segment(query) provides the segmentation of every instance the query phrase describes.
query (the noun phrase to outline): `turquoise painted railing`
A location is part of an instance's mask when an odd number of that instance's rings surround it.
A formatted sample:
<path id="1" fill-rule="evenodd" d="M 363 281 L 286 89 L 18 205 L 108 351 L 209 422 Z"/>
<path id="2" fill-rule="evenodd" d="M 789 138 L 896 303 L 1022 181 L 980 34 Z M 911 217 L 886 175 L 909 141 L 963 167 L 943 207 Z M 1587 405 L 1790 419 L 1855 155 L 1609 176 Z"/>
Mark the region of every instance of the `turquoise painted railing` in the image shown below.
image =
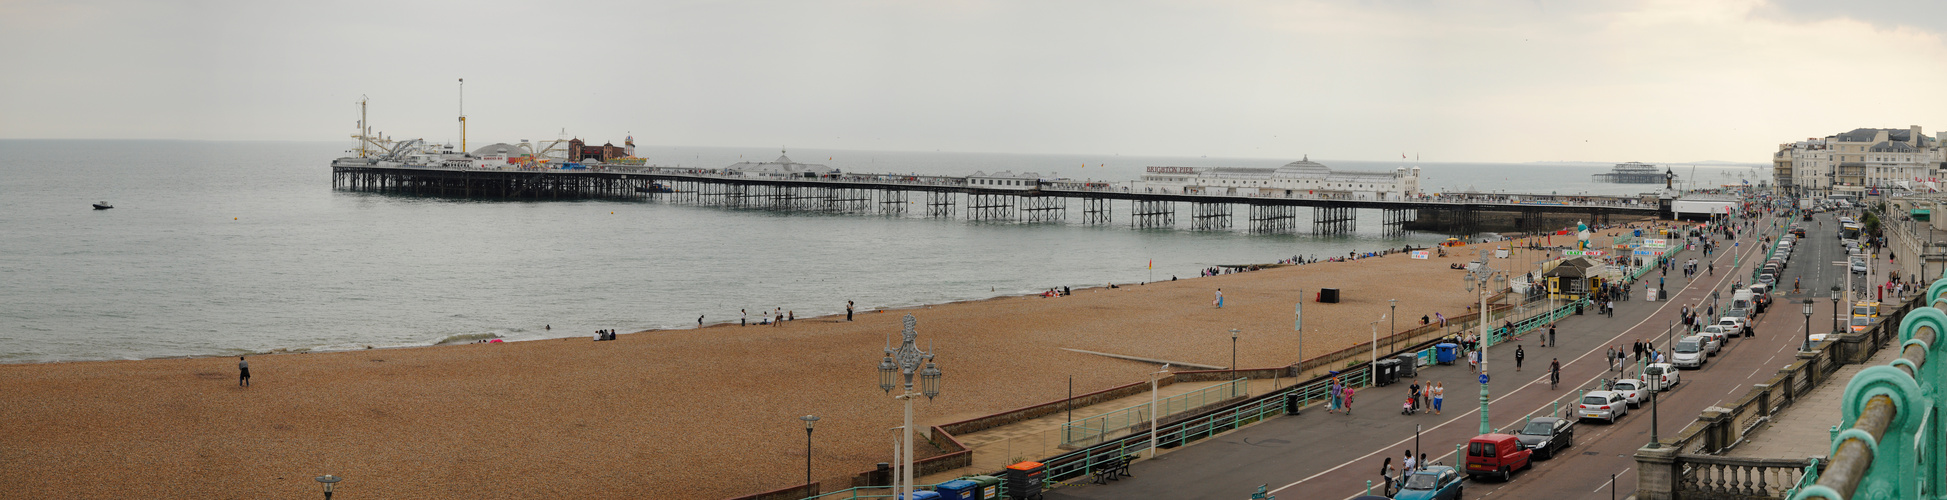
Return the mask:
<path id="1" fill-rule="evenodd" d="M 1068 422 L 1062 425 L 1062 445 L 1067 446 L 1096 444 L 1119 433 L 1150 421 L 1150 403 L 1142 403 L 1127 408 Z M 1212 404 L 1248 395 L 1249 378 L 1239 378 L 1223 384 L 1215 385 L 1191 392 L 1160 399 L 1157 403 L 1160 407 L 1158 418 L 1168 417 Z"/>

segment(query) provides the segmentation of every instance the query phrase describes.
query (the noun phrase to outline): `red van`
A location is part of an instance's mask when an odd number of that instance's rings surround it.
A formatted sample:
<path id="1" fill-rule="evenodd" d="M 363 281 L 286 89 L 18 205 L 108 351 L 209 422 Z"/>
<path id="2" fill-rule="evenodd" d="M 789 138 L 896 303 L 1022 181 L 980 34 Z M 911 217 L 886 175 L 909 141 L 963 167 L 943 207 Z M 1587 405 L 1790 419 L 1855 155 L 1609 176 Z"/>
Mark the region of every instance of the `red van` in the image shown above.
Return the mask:
<path id="1" fill-rule="evenodd" d="M 1513 472 L 1531 467 L 1531 451 L 1521 446 L 1518 439 L 1514 435 L 1494 433 L 1477 436 L 1468 442 L 1465 472 L 1471 479 L 1486 475 L 1490 476 L 1497 475 L 1504 481 L 1510 480 Z"/>

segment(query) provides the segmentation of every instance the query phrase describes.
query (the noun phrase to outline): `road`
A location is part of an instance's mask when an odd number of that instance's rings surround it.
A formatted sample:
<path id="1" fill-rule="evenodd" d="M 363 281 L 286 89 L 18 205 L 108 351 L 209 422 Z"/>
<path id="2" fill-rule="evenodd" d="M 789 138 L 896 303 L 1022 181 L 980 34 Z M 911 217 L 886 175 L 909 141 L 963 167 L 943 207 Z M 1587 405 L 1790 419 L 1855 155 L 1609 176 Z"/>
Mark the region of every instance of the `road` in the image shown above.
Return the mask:
<path id="1" fill-rule="evenodd" d="M 1443 415 L 1402 415 L 1399 408 L 1406 394 L 1406 383 L 1361 392 L 1352 417 L 1316 410 L 1265 422 L 1134 464 L 1132 477 L 1108 484 L 1066 487 L 1049 493 L 1049 499 L 1241 499 L 1263 484 L 1282 498 L 1345 498 L 1362 493 L 1388 456 L 1396 461 L 1416 443 L 1433 461 L 1453 464 L 1454 446 L 1479 433 L 1479 384 L 1465 365 L 1423 367 L 1420 382 L 1443 382 L 1448 389 Z M 1762 249 L 1740 244 L 1737 252 L 1720 252 L 1710 258 L 1717 271 L 1687 280 L 1674 270 L 1665 281 L 1674 301 L 1643 302 L 1641 288 L 1658 283 L 1655 271 L 1637 286 L 1637 299 L 1618 303 L 1616 317 L 1573 315 L 1558 324 L 1559 347 L 1540 347 L 1536 333 L 1489 350 L 1492 396 L 1490 413 L 1495 428 L 1506 427 L 1530 415 L 1548 415 L 1554 401 L 1571 401 L 1576 388 L 1592 387 L 1609 373 L 1603 355 L 1606 346 L 1628 347 L 1635 339 L 1661 340 L 1682 306 L 1709 303 L 1711 290 L 1723 290 L 1722 300 L 1728 302 L 1731 283 L 1747 278 L 1753 256 L 1762 257 Z M 1609 474 L 1618 474 L 1618 497 L 1627 496 L 1635 485 L 1632 453 L 1649 439 L 1651 407 L 1645 405 L 1615 424 L 1579 423 L 1575 445 L 1553 460 L 1536 462 L 1536 469 L 1517 474 L 1511 483 L 1486 480 L 1466 484 L 1464 498 L 1607 498 Z M 1659 397 L 1660 433 L 1675 434 L 1707 406 L 1733 400 L 1792 361 L 1806 321 L 1795 301 L 1824 295 L 1790 295 L 1788 290 L 1756 324 L 1756 338 L 1736 340 L 1702 369 L 1683 371 L 1683 384 Z M 1814 222 L 1784 274 L 1804 277 L 1805 289 L 1823 291 L 1846 277 L 1843 270 L 1830 262 L 1843 260 L 1844 251 L 1828 233 L 1822 238 Z M 1552 357 L 1564 363 L 1561 388 L 1549 389 L 1544 370 Z M 1829 327 L 1833 310 L 1829 299 L 1816 301 L 1813 328 Z M 1511 370 L 1516 345 L 1527 353 L 1522 371 Z M 1741 272 L 1730 271 L 1734 253 L 1741 256 Z M 1700 258 L 1702 252 L 1683 252 L 1677 259 Z"/>

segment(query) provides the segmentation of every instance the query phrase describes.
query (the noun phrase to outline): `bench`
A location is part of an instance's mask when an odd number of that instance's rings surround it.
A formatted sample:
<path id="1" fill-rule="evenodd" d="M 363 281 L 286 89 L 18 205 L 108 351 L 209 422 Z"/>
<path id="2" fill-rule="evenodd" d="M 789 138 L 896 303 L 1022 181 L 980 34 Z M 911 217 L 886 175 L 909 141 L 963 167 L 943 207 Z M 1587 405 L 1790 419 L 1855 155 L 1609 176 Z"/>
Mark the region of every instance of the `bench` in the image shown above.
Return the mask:
<path id="1" fill-rule="evenodd" d="M 1124 455 L 1109 460 L 1094 470 L 1093 478 L 1091 482 L 1095 484 L 1105 484 L 1109 481 L 1119 480 L 1122 476 L 1132 476 L 1129 471 L 1129 467 L 1132 460 L 1132 456 Z"/>

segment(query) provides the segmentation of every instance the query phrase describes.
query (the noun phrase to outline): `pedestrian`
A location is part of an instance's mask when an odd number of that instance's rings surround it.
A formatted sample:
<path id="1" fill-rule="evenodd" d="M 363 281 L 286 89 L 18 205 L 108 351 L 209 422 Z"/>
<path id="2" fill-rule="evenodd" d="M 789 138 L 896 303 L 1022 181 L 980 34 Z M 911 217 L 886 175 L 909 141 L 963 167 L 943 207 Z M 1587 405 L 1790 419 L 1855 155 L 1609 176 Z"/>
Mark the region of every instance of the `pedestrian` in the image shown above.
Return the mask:
<path id="1" fill-rule="evenodd" d="M 1354 398 L 1354 390 L 1351 386 L 1347 385 L 1343 387 L 1343 406 L 1346 415 L 1350 415 L 1352 410 L 1351 406 Z"/>
<path id="2" fill-rule="evenodd" d="M 1520 372 L 1525 358 L 1525 353 L 1523 349 L 1523 346 L 1517 345 L 1517 350 L 1515 353 L 1515 362 L 1517 367 L 1517 371 Z"/>
<path id="3" fill-rule="evenodd" d="M 1412 452 L 1409 448 L 1408 450 L 1404 450 L 1402 474 L 1405 475 L 1410 475 L 1418 470 L 1418 464 L 1413 456 Z"/>
<path id="4" fill-rule="evenodd" d="M 699 317 L 697 321 L 698 326 L 701 327 L 703 324 L 705 315 L 699 315 Z"/>
<path id="5" fill-rule="evenodd" d="M 1555 389 L 1559 381 L 1560 373 L 1560 364 L 1558 358 L 1551 358 L 1550 371 L 1550 376 L 1551 390 Z"/>
<path id="6" fill-rule="evenodd" d="M 788 311 L 787 314 L 787 319 L 791 321 L 795 321 L 795 312 L 793 311 Z"/>
<path id="7" fill-rule="evenodd" d="M 1444 397 L 1444 382 L 1435 382 L 1435 386 L 1433 392 L 1432 406 L 1433 412 L 1437 415 L 1441 413 L 1442 405 Z"/>
<path id="8" fill-rule="evenodd" d="M 1393 483 L 1393 474 L 1392 457 L 1386 456 L 1382 465 L 1382 493 L 1386 493 L 1386 496 L 1390 496 Z"/>
<path id="9" fill-rule="evenodd" d="M 748 316 L 747 309 L 740 309 L 740 326 L 748 326 Z"/>
<path id="10" fill-rule="evenodd" d="M 1328 413 L 1336 413 L 1341 406 L 1341 393 L 1342 389 L 1336 376 L 1331 382 L 1328 391 Z"/>
<path id="11" fill-rule="evenodd" d="M 1413 407 L 1408 410 L 1416 413 L 1419 409 L 1419 399 L 1421 395 L 1421 387 L 1415 378 L 1409 388 L 1409 402 L 1411 400 Z"/>
<path id="12" fill-rule="evenodd" d="M 854 307 L 854 302 L 848 299 L 846 309 L 846 321 L 853 321 Z"/>
<path id="13" fill-rule="evenodd" d="M 244 356 L 240 356 L 238 365 L 240 372 L 239 387 L 249 387 L 250 383 L 250 376 L 249 365 Z"/>
<path id="14" fill-rule="evenodd" d="M 780 307 L 774 309 L 773 324 L 774 327 L 779 327 L 782 325 L 782 321 L 785 319 L 782 308 Z"/>
<path id="15" fill-rule="evenodd" d="M 1223 295 L 1220 287 L 1215 293 L 1215 298 L 1213 302 L 1216 308 L 1223 308 Z"/>
<path id="16" fill-rule="evenodd" d="M 1559 347 L 1556 341 L 1556 329 L 1554 324 L 1550 324 L 1548 332 L 1548 345 L 1552 347 Z"/>

